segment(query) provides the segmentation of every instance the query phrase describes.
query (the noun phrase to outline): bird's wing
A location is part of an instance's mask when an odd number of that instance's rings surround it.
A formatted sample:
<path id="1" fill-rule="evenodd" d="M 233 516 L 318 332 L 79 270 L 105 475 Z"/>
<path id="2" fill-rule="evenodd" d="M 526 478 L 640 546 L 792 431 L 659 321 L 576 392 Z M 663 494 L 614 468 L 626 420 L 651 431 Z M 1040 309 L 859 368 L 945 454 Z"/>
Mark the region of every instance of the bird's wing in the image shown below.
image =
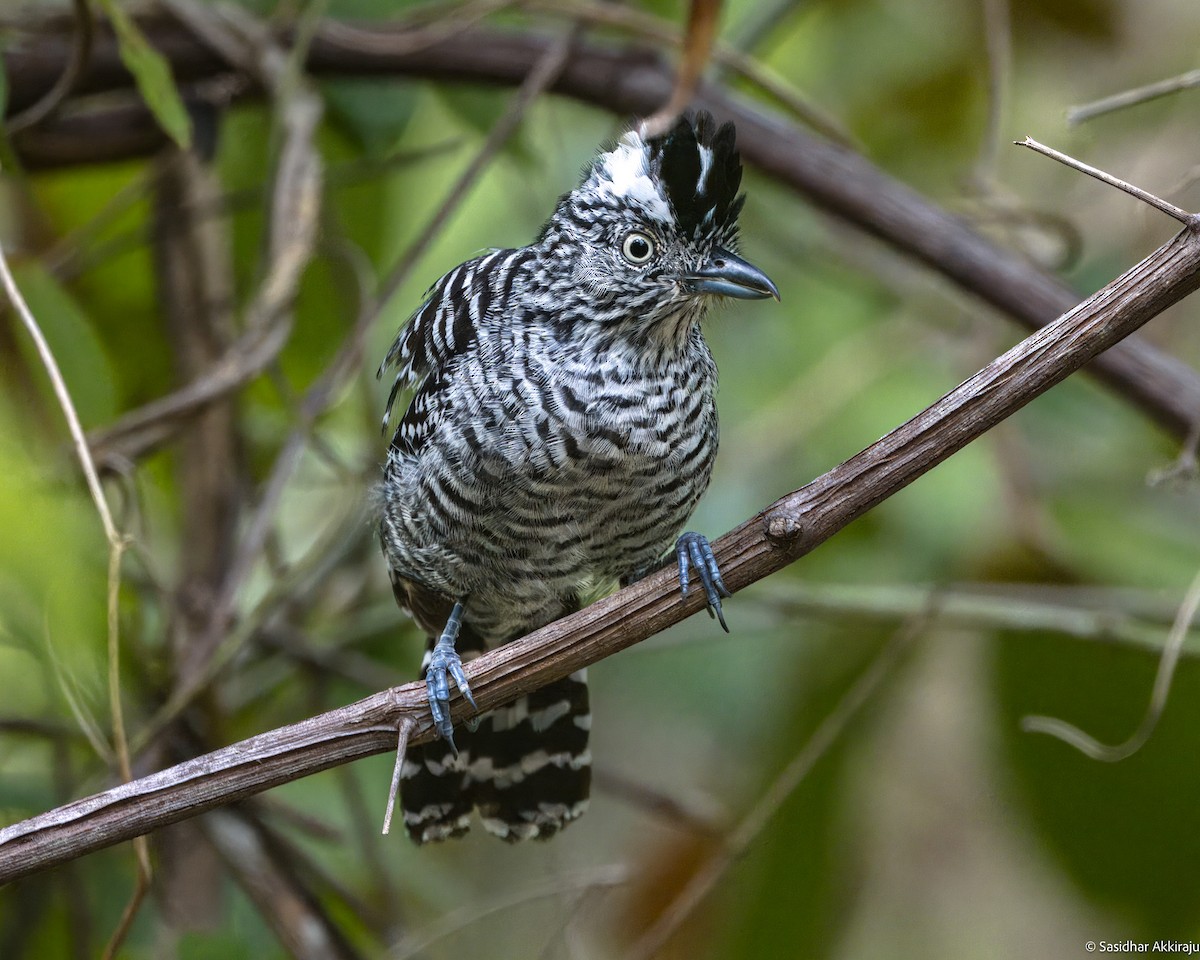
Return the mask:
<path id="1" fill-rule="evenodd" d="M 392 368 L 394 376 L 383 420 L 383 429 L 387 427 L 395 401 L 400 391 L 437 375 L 453 357 L 466 351 L 475 340 L 480 321 L 487 315 L 496 292 L 494 281 L 497 265 L 509 261 L 512 250 L 498 250 L 463 263 L 446 274 L 433 285 L 424 302 L 400 331 L 379 369 L 378 377 Z"/>

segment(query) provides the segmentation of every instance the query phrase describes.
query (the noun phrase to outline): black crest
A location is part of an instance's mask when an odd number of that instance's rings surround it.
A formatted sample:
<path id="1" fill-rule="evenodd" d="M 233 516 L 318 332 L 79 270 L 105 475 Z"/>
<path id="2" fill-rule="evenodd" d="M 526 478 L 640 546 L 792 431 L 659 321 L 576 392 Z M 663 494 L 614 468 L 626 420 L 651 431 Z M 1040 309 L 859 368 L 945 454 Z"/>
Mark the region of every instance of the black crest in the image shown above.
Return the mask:
<path id="1" fill-rule="evenodd" d="M 718 127 L 710 113 L 700 112 L 694 115 L 683 114 L 667 133 L 648 141 L 651 174 L 660 179 L 681 231 L 690 235 L 707 222 L 709 228 L 726 226 L 736 220 L 744 199 L 738 196 L 742 173 L 740 156 L 736 147 L 734 125 L 728 122 Z M 705 176 L 705 154 L 712 156 Z"/>

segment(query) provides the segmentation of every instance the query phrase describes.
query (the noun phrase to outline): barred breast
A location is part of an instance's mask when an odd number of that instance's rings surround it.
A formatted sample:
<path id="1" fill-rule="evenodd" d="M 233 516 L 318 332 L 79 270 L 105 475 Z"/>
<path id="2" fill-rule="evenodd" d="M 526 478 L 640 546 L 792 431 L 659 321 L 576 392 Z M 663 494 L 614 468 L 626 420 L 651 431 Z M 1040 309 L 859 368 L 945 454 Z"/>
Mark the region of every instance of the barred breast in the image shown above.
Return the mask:
<path id="1" fill-rule="evenodd" d="M 679 532 L 707 486 L 716 452 L 715 368 L 704 342 L 697 334 L 684 364 L 677 358 L 656 364 L 641 353 L 623 352 L 615 344 L 559 343 L 546 328 L 526 322 L 509 326 L 508 342 L 491 347 L 487 337 L 449 363 L 437 387 L 443 405 L 425 442 L 414 452 L 393 451 L 386 475 L 384 534 L 391 564 L 401 576 L 416 579 L 447 596 L 466 598 L 465 621 L 492 644 L 550 621 L 577 606 L 580 586 L 626 579 L 655 564 Z M 492 354 L 500 350 L 507 359 L 496 363 Z"/>

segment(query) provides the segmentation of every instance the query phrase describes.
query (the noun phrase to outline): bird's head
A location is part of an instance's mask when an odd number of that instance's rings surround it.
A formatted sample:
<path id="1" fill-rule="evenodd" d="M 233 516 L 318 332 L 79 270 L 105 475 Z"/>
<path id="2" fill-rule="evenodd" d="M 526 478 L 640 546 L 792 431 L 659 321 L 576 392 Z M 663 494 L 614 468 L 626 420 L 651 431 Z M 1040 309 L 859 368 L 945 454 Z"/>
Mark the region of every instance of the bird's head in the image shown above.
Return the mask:
<path id="1" fill-rule="evenodd" d="M 622 325 L 632 334 L 677 339 L 699 322 L 713 296 L 753 299 L 779 296 L 775 285 L 762 271 L 736 256 L 738 217 L 745 197 L 738 194 L 742 170 L 732 123 L 717 126 L 709 114 L 681 117 L 665 135 L 647 138 L 633 130 L 589 165 L 579 188 L 563 197 L 539 239 L 551 275 L 567 280 L 552 295 L 586 309 L 571 312 L 610 329 Z"/>

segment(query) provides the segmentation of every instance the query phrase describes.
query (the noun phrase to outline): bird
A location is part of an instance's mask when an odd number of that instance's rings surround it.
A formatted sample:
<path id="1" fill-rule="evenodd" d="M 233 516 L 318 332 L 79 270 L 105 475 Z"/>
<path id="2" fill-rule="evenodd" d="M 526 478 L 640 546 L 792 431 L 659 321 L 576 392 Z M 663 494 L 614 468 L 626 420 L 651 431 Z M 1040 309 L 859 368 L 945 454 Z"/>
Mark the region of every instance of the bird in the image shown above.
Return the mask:
<path id="1" fill-rule="evenodd" d="M 384 433 L 401 392 L 412 393 L 393 431 L 379 488 L 379 537 L 397 602 L 430 637 L 422 669 L 438 740 L 409 747 L 401 768 L 401 807 L 407 834 L 419 844 L 462 836 L 477 809 L 483 828 L 505 840 L 548 839 L 587 809 L 591 774 L 588 738 L 591 723 L 585 670 L 547 685 L 454 729 L 448 714 L 452 683 L 475 708 L 463 662 L 579 609 L 588 599 L 675 562 L 683 595 L 699 582 L 709 610 L 727 631 L 721 600 L 729 596 L 708 538 L 682 529 L 708 486 L 718 446 L 717 369 L 700 327 L 714 300 L 779 298 L 779 290 L 763 271 L 736 255 L 742 166 L 733 125 L 689 111 L 658 136 L 633 128 L 588 163 L 578 187 L 561 197 L 533 244 L 489 251 L 446 272 L 400 330 L 378 371 L 393 377 L 383 422 Z"/>

